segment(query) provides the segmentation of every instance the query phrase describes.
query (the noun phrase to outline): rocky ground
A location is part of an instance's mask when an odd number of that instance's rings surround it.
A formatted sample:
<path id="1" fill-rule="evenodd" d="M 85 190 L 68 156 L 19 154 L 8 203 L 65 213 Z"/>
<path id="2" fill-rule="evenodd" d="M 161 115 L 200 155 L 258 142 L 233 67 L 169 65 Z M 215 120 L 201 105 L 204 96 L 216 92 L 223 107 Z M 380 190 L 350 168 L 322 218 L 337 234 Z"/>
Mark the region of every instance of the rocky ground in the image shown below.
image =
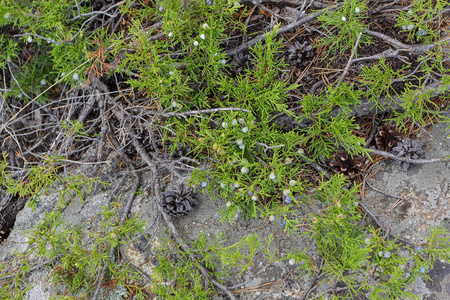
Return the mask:
<path id="1" fill-rule="evenodd" d="M 384 226 L 388 227 L 394 235 L 404 238 L 415 244 L 420 244 L 428 233 L 427 227 L 441 225 L 450 231 L 450 216 L 449 212 L 450 200 L 450 166 L 445 163 L 414 165 L 405 171 L 402 166 L 391 160 L 385 160 L 375 165 L 374 170 L 379 172 L 369 179 L 369 184 L 382 192 L 366 187 L 366 194 L 362 202 L 369 206 Z M 307 254 L 318 260 L 312 240 L 295 234 L 286 235 L 279 223 L 261 219 L 244 220 L 240 214 L 230 223 L 219 223 L 219 210 L 225 206 L 226 199 L 211 201 L 207 195 L 198 191 L 200 204 L 192 215 L 173 219 L 174 223 L 183 239 L 187 241 L 193 240 L 202 232 L 207 235 L 223 234 L 230 246 L 243 237 L 256 232 L 262 239 L 274 234 L 278 257 L 282 257 L 289 250 L 307 248 Z M 251 269 L 240 275 L 229 276 L 226 281 L 227 286 L 239 286 L 233 291 L 242 299 L 302 299 L 305 292 L 311 287 L 313 278 L 305 276 L 297 277 L 295 265 L 290 265 L 288 260 L 269 265 L 258 256 Z M 142 267 L 144 271 L 151 273 L 153 266 L 151 262 L 146 262 L 152 251 L 151 242 L 161 238 L 165 224 L 157 210 L 155 198 L 145 192 L 136 199 L 131 212 L 139 212 L 140 216 L 147 224 L 147 238 L 127 245 L 124 249 L 124 253 L 131 262 Z M 88 196 L 84 205 L 76 202 L 64 211 L 64 219 L 74 224 L 81 224 L 94 217 L 102 205 L 108 204 L 109 194 L 121 179 L 121 173 L 117 166 L 99 168 L 83 167 L 75 171 L 96 176 L 101 175 L 113 185 L 105 189 L 99 188 Z M 56 202 L 54 195 L 44 196 L 41 208 L 34 213 L 27 207 L 18 214 L 14 228 L 9 237 L 0 247 L 0 261 L 11 261 L 13 251 L 24 252 L 28 245 L 23 231 L 32 229 L 43 216 L 43 213 L 53 208 Z M 423 299 L 445 300 L 450 298 L 450 265 L 444 262 L 437 261 L 433 270 L 429 272 L 432 282 L 417 281 L 412 288 L 414 293 Z M 445 131 L 444 124 L 437 124 L 426 134 L 421 134 L 417 136 L 424 145 L 424 157 L 428 159 L 448 155 L 450 147 L 449 131 Z M 28 294 L 27 299 L 45 300 L 61 291 L 61 287 L 48 284 L 46 278 L 49 273 L 48 269 L 42 268 L 30 273 L 25 280 L 34 287 Z M 130 190 L 130 182 L 120 186 L 119 192 L 126 198 Z M 330 286 L 321 285 L 310 297 L 325 290 Z M 94 229 L 100 224 L 93 222 L 88 224 Z M 184 180 L 167 183 L 176 186 Z M 404 197 L 401 201 L 389 195 Z M 147 179 L 143 185 L 147 188 L 150 183 Z M 225 299 L 217 295 L 216 299 Z"/>

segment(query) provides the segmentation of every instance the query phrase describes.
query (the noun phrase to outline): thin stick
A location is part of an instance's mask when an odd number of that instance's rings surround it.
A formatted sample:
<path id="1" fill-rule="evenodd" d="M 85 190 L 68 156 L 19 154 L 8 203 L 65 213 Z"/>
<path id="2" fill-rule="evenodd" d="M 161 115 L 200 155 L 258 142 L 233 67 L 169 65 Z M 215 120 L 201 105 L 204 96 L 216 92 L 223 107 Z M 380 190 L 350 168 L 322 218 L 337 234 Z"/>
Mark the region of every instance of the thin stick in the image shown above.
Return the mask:
<path id="1" fill-rule="evenodd" d="M 374 154 L 379 155 L 393 159 L 397 161 L 399 161 L 414 164 L 420 164 L 435 163 L 448 161 L 450 158 L 445 158 L 425 159 L 412 159 L 397 157 L 397 156 L 387 152 L 379 150 L 373 149 L 368 149 L 366 148 L 368 151 Z"/>
<path id="2" fill-rule="evenodd" d="M 199 110 L 195 110 L 178 113 L 172 113 L 170 114 L 187 115 L 193 115 L 203 113 L 209 113 L 225 111 L 241 111 L 249 113 L 251 113 L 251 111 L 246 109 L 240 108 L 229 107 L 227 108 L 218 108 Z"/>
<path id="3" fill-rule="evenodd" d="M 362 32 L 360 32 L 358 36 L 355 44 L 348 62 L 341 77 L 340 76 L 339 83 L 341 83 L 342 82 L 349 70 L 349 68 L 353 60 L 353 58 L 355 54 L 360 41 L 361 35 L 362 37 Z"/>

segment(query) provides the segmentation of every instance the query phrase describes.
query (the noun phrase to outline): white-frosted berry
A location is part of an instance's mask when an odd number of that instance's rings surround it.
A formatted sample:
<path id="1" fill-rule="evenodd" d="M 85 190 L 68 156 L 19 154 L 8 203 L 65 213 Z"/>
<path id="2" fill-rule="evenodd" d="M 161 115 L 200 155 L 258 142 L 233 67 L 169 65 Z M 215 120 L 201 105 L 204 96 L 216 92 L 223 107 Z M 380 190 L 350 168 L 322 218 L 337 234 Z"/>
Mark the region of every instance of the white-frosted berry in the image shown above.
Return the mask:
<path id="1" fill-rule="evenodd" d="M 291 258 L 290 260 L 289 258 L 289 263 L 290 265 L 294 265 L 296 262 L 297 261 L 293 258 Z"/>
<path id="2" fill-rule="evenodd" d="M 63 77 L 67 74 L 64 72 L 63 72 L 61 73 L 61 77 Z"/>
<path id="3" fill-rule="evenodd" d="M 273 172 L 269 174 L 269 178 L 272 180 L 275 180 L 276 178 L 275 172 L 274 174 Z"/>
<path id="4" fill-rule="evenodd" d="M 157 9 L 161 12 L 165 11 L 164 10 L 164 6 L 161 6 Z"/>
<path id="5" fill-rule="evenodd" d="M 225 185 L 227 184 L 223 182 L 219 184 L 221 185 L 220 186 L 224 189 L 225 189 L 227 185 Z"/>
<path id="6" fill-rule="evenodd" d="M 413 24 L 409 24 L 407 28 L 409 29 L 407 30 L 411 30 L 410 31 L 414 29 L 414 25 Z"/>
<path id="7" fill-rule="evenodd" d="M 173 32 L 170 32 L 168 35 L 168 37 L 172 37 L 173 36 Z"/>
<path id="8" fill-rule="evenodd" d="M 240 144 L 239 147 L 241 150 L 245 149 L 245 145 L 244 144 Z"/>
<path id="9" fill-rule="evenodd" d="M 227 207 L 230 207 L 232 204 L 229 200 L 226 204 Z"/>
<path id="10" fill-rule="evenodd" d="M 44 79 L 43 78 L 40 82 L 41 85 L 46 85 L 46 80 Z"/>
<path id="11" fill-rule="evenodd" d="M 285 196 L 285 197 L 284 201 L 288 204 L 292 202 L 292 198 L 289 196 Z"/>
<path id="12" fill-rule="evenodd" d="M 239 118 L 239 122 L 241 125 L 245 123 L 245 120 L 243 118 Z"/>
<path id="13" fill-rule="evenodd" d="M 194 41 L 193 44 L 194 46 L 198 46 L 199 45 L 198 41 Z"/>
<path id="14" fill-rule="evenodd" d="M 288 189 L 284 189 L 283 191 L 283 195 L 287 196 L 288 195 L 292 192 Z"/>
<path id="15" fill-rule="evenodd" d="M 254 194 L 251 198 L 251 200 L 256 201 L 258 200 L 258 195 Z"/>
<path id="16" fill-rule="evenodd" d="M 297 153 L 300 155 L 304 155 L 304 150 L 301 148 L 297 150 Z"/>
<path id="17" fill-rule="evenodd" d="M 8 12 L 6 13 L 5 13 L 4 17 L 5 19 L 9 19 L 10 17 L 10 13 Z"/>
<path id="18" fill-rule="evenodd" d="M 345 16 L 342 16 L 341 20 L 344 22 L 346 22 L 346 20 L 347 20 Z"/>
<path id="19" fill-rule="evenodd" d="M 33 41 L 33 40 L 32 36 L 28 36 L 27 41 L 28 43 L 32 43 Z"/>
<path id="20" fill-rule="evenodd" d="M 384 254 L 384 258 L 389 258 L 391 256 L 391 252 L 390 251 L 386 251 Z"/>
<path id="21" fill-rule="evenodd" d="M 238 123 L 236 119 L 233 119 L 232 121 L 232 125 L 237 125 L 237 123 Z"/>
<path id="22" fill-rule="evenodd" d="M 172 101 L 171 107 L 172 106 L 174 108 L 175 108 L 179 105 L 178 104 L 176 101 Z M 216 149 L 218 148 L 214 149 L 214 150 L 218 150 Z"/>
<path id="23" fill-rule="evenodd" d="M 203 29 L 205 29 L 209 28 L 209 25 L 206 23 L 205 22 L 202 26 Z"/>
<path id="24" fill-rule="evenodd" d="M 226 129 L 228 127 L 228 123 L 226 122 L 222 122 L 221 126 Z"/>
<path id="25" fill-rule="evenodd" d="M 224 65 L 226 64 L 226 60 L 225 59 L 221 59 L 220 62 L 223 66 Z"/>
<path id="26" fill-rule="evenodd" d="M 240 183 L 238 182 L 236 182 L 232 185 L 236 188 L 239 188 L 240 187 Z"/>
<path id="27" fill-rule="evenodd" d="M 276 219 L 274 215 L 270 215 L 269 217 L 269 221 L 274 222 Z"/>
<path id="28" fill-rule="evenodd" d="M 384 253 L 383 251 L 379 251 L 378 254 L 379 257 L 381 257 L 385 254 Z"/>
<path id="29" fill-rule="evenodd" d="M 289 183 L 289 185 L 293 187 L 294 186 L 298 183 L 297 182 L 296 180 L 290 180 Z"/>
<path id="30" fill-rule="evenodd" d="M 19 93 L 17 96 L 19 99 L 23 97 L 22 93 Z"/>
<path id="31" fill-rule="evenodd" d="M 77 81 L 79 79 L 79 75 L 75 72 L 72 77 L 74 81 Z"/>
<path id="32" fill-rule="evenodd" d="M 238 139 L 237 141 L 236 139 L 236 144 L 239 144 L 237 145 L 243 144 L 243 140 L 242 139 Z"/>
<path id="33" fill-rule="evenodd" d="M 355 13 L 359 14 L 360 12 L 360 8 L 358 7 L 355 8 Z"/>
<path id="34" fill-rule="evenodd" d="M 402 25 L 402 30 L 407 30 L 408 29 L 407 25 Z"/>
<path id="35" fill-rule="evenodd" d="M 290 164 L 293 162 L 293 159 L 289 157 L 286 157 L 285 160 L 285 164 L 289 165 Z"/>
<path id="36" fill-rule="evenodd" d="M 201 34 L 200 37 L 202 40 L 205 40 L 205 34 Z"/>
<path id="37" fill-rule="evenodd" d="M 171 76 L 174 74 L 173 70 L 172 72 L 171 70 L 168 74 Z"/>
<path id="38" fill-rule="evenodd" d="M 249 168 L 247 167 L 242 167 L 241 170 L 242 173 L 247 174 L 249 173 Z"/>
<path id="39" fill-rule="evenodd" d="M 243 129 L 242 127 L 242 132 L 245 133 L 247 133 L 249 129 L 248 127 L 244 127 Z"/>

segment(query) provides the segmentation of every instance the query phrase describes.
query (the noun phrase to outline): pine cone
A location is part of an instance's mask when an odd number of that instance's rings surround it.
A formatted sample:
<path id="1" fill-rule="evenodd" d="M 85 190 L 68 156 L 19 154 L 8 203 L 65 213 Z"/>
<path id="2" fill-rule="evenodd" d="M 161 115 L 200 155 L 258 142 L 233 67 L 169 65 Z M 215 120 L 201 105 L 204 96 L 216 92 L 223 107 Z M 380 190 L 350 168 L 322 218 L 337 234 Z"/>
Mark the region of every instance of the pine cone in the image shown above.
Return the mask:
<path id="1" fill-rule="evenodd" d="M 306 66 L 311 60 L 314 56 L 314 54 L 313 45 L 305 41 L 305 42 L 302 43 L 296 42 L 291 46 L 289 47 L 288 52 L 288 63 L 291 65 Z"/>
<path id="2" fill-rule="evenodd" d="M 404 138 L 401 143 L 396 144 L 398 145 L 391 150 L 394 150 L 392 151 L 397 153 L 396 156 L 399 157 L 403 157 L 412 160 L 418 159 L 422 153 L 423 151 L 420 144 L 420 141 L 416 140 L 412 140 L 409 138 Z M 409 168 L 410 163 L 406 162 L 402 162 L 403 167 L 405 170 Z"/>
<path id="3" fill-rule="evenodd" d="M 339 151 L 335 154 L 336 158 L 330 164 L 338 173 L 342 173 L 352 178 L 359 174 L 365 167 L 365 161 L 364 157 L 360 156 L 351 157 L 347 151 L 343 150 Z"/>
<path id="4" fill-rule="evenodd" d="M 385 124 L 387 125 L 381 126 L 378 128 L 378 132 L 376 136 L 376 144 L 378 149 L 385 151 L 391 151 L 397 144 L 401 139 L 401 135 L 397 130 L 394 125 L 390 124 Z"/>
<path id="5" fill-rule="evenodd" d="M 171 215 L 178 216 L 182 215 L 186 215 L 193 210 L 193 206 L 197 206 L 198 202 L 192 192 L 181 185 L 177 191 L 170 190 L 163 193 L 161 199 L 160 204 L 165 212 Z"/>
<path id="6" fill-rule="evenodd" d="M 242 53 L 237 53 L 233 58 L 230 64 L 236 67 L 233 71 L 237 74 L 241 72 L 247 64 L 248 62 L 248 55 L 246 55 Z"/>

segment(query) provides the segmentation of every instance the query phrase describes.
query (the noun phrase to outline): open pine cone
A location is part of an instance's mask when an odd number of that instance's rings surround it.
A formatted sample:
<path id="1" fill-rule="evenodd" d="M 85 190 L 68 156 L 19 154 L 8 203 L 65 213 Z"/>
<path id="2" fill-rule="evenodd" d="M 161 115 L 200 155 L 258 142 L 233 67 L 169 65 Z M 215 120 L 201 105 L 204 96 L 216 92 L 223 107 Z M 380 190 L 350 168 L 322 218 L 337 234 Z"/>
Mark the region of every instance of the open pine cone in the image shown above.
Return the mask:
<path id="1" fill-rule="evenodd" d="M 248 62 L 248 55 L 241 53 L 237 53 L 233 58 L 231 62 L 231 65 L 235 66 L 236 68 L 233 70 L 235 74 L 237 74 L 241 72 L 247 64 Z"/>
<path id="2" fill-rule="evenodd" d="M 365 166 L 364 160 L 365 161 L 364 157 L 360 156 L 351 157 L 349 153 L 344 150 L 340 150 L 335 155 L 336 159 L 331 162 L 330 164 L 338 173 L 342 173 L 352 178 L 359 174 L 363 170 Z"/>
<path id="3" fill-rule="evenodd" d="M 385 151 L 391 151 L 397 144 L 401 139 L 401 135 L 397 130 L 394 125 L 390 124 L 385 124 L 387 125 L 381 126 L 378 128 L 378 132 L 376 135 L 376 144 L 378 149 Z"/>
<path id="4" fill-rule="evenodd" d="M 198 202 L 193 193 L 182 185 L 181 185 L 177 191 L 170 190 L 163 193 L 161 199 L 160 204 L 165 212 L 171 215 L 178 216 L 182 215 L 186 215 L 193 210 L 193 206 L 197 206 Z"/>
<path id="5" fill-rule="evenodd" d="M 287 60 L 290 65 L 306 66 L 312 59 L 314 55 L 313 45 L 305 41 L 305 42 L 301 43 L 295 41 L 293 45 L 289 47 Z"/>
<path id="6" fill-rule="evenodd" d="M 412 160 L 418 159 L 422 153 L 423 151 L 420 144 L 420 141 L 416 140 L 412 140 L 409 138 L 404 138 L 402 141 L 397 144 L 397 146 L 392 149 L 396 154 L 397 157 L 403 157 Z M 404 169 L 408 169 L 410 163 L 406 162 L 402 162 L 403 166 Z"/>

